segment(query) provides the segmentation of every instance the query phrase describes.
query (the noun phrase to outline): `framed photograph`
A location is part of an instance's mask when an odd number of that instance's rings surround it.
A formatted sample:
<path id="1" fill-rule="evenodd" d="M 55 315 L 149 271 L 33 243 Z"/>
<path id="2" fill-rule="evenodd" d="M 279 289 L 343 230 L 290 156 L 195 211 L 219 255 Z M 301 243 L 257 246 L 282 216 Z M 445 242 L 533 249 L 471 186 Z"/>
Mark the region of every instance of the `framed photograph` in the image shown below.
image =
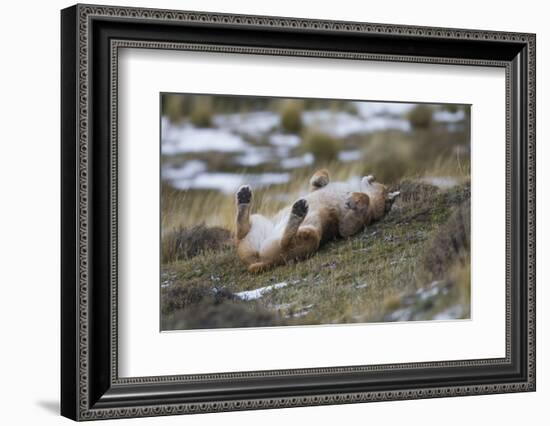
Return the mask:
<path id="1" fill-rule="evenodd" d="M 61 11 L 62 85 L 62 340 L 61 413 L 69 419 L 84 420 L 486 394 L 535 390 L 535 35 L 502 32 L 84 5 L 77 5 Z"/>

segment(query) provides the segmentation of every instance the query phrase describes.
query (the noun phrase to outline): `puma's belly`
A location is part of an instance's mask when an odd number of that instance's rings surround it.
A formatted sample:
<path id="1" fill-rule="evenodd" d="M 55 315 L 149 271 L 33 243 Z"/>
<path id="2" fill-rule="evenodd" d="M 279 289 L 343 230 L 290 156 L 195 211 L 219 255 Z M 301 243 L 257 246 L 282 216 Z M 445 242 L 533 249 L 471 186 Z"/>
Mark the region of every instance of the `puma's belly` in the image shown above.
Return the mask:
<path id="1" fill-rule="evenodd" d="M 339 235 L 339 223 L 340 219 L 344 213 L 346 200 L 350 192 L 355 189 L 351 185 L 344 183 L 331 183 L 324 187 L 311 193 L 306 196 L 309 206 L 309 211 L 304 222 L 306 224 L 311 221 L 314 226 L 321 231 L 321 242 L 332 240 Z"/>
<path id="2" fill-rule="evenodd" d="M 308 194 L 304 197 L 308 203 L 308 212 L 304 220 L 303 225 L 312 225 L 317 229 L 321 230 L 323 240 L 332 238 L 337 233 L 339 217 L 343 214 L 345 203 L 350 192 L 359 190 L 352 185 L 344 182 L 335 182 Z M 265 239 L 270 238 L 281 238 L 289 219 L 291 211 L 291 205 L 281 210 L 270 219 L 271 226 L 266 226 L 262 235 Z"/>
<path id="3" fill-rule="evenodd" d="M 308 202 L 310 209 L 310 211 L 326 207 L 334 209 L 340 212 L 342 210 L 349 193 L 358 189 L 349 184 L 341 182 L 337 182 L 333 183 L 329 183 L 328 185 L 309 194 L 305 197 Z"/>

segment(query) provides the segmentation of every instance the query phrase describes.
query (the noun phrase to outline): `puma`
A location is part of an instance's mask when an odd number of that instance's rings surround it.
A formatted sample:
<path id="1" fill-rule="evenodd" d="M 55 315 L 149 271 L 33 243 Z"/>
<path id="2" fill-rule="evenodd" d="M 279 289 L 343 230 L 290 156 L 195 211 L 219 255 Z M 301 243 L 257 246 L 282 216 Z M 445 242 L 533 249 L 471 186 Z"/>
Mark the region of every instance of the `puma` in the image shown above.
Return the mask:
<path id="1" fill-rule="evenodd" d="M 310 178 L 310 194 L 297 200 L 293 205 L 282 209 L 272 217 L 251 213 L 253 194 L 249 185 L 241 186 L 236 194 L 236 232 L 238 257 L 248 266 L 249 273 L 261 272 L 290 261 L 304 259 L 315 253 L 324 242 L 338 238 L 346 238 L 358 233 L 366 226 L 382 218 L 390 209 L 399 192 L 390 193 L 385 185 L 378 183 L 372 175 L 363 177 L 358 188 L 346 182 L 330 182 L 328 170 L 319 170 Z"/>

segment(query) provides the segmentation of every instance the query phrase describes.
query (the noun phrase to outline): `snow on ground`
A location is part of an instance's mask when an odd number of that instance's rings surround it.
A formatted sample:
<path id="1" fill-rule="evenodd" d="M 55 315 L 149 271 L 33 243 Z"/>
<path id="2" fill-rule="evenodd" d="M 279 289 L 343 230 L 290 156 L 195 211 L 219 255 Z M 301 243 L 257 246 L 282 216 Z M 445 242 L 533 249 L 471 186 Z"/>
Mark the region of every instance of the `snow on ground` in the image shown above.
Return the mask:
<path id="1" fill-rule="evenodd" d="M 171 184 L 176 188 L 181 190 L 194 189 L 216 189 L 226 193 L 233 193 L 243 184 L 249 184 L 256 188 L 261 187 L 278 184 L 283 184 L 288 182 L 290 178 L 289 173 L 274 173 L 252 174 L 226 173 L 203 173 L 192 179 L 183 179 L 171 181 Z"/>
<path id="2" fill-rule="evenodd" d="M 196 128 L 190 125 L 184 125 L 180 126 L 171 126 L 166 129 L 162 137 L 162 145 L 161 149 L 163 155 L 171 155 L 185 153 L 191 153 L 215 151 L 220 152 L 238 152 L 243 151 L 249 147 L 242 137 L 226 130 L 213 128 Z"/>
<path id="3" fill-rule="evenodd" d="M 234 294 L 235 296 L 244 301 L 249 301 L 256 300 L 262 298 L 266 294 L 275 290 L 280 289 L 286 287 L 289 283 L 285 281 L 279 283 L 264 287 L 259 288 L 257 289 L 239 292 Z"/>

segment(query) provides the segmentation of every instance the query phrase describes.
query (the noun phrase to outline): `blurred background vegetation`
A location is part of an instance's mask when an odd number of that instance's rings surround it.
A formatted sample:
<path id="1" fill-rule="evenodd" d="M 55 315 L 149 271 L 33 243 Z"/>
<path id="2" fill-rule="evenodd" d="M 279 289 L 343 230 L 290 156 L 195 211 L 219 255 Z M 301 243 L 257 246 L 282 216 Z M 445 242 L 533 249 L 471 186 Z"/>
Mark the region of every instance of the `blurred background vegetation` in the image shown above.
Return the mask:
<path id="1" fill-rule="evenodd" d="M 168 94 L 161 96 L 161 214 L 163 276 L 167 277 L 161 290 L 163 309 L 163 327 L 167 329 L 321 323 L 418 319 L 431 319 L 451 308 L 448 318 L 469 317 L 469 206 L 463 207 L 469 196 L 470 162 L 470 107 L 466 105 L 365 102 L 338 100 Z M 251 184 L 254 192 L 254 210 L 264 214 L 274 213 L 307 192 L 309 176 L 320 167 L 329 168 L 331 179 L 358 182 L 363 175 L 373 174 L 382 182 L 402 191 L 404 197 L 395 205 L 395 216 L 406 212 L 406 220 L 383 221 L 380 236 L 405 224 L 398 232 L 405 240 L 395 249 L 401 260 L 389 265 L 385 257 L 374 263 L 375 269 L 390 268 L 377 283 L 378 289 L 351 302 L 347 290 L 357 293 L 354 282 L 363 274 L 374 276 L 372 270 L 357 270 L 357 278 L 336 277 L 330 268 L 321 268 L 317 275 L 304 278 L 303 271 L 314 270 L 332 255 L 331 244 L 314 259 L 255 277 L 249 277 L 233 252 L 232 237 L 234 230 L 234 193 L 241 184 Z M 234 295 L 235 290 L 245 291 L 280 280 L 289 280 L 324 282 L 333 292 L 330 307 L 320 302 L 321 293 L 307 297 L 311 290 L 303 286 L 300 294 L 288 289 L 267 292 L 270 296 L 244 301 Z M 193 298 L 201 310 L 218 319 L 200 321 L 188 302 L 176 302 L 190 297 L 187 291 L 195 292 Z M 387 252 L 391 240 L 367 240 L 364 233 L 353 240 Z M 212 283 L 211 270 L 196 266 L 202 261 L 218 266 L 219 281 Z M 349 262 L 358 261 L 356 252 L 353 257 L 342 256 L 343 262 L 339 267 L 350 270 Z M 447 197 L 457 191 L 462 195 L 449 204 Z M 467 239 L 464 235 L 466 227 L 446 223 L 451 220 L 468 226 Z M 303 312 L 301 316 L 289 316 L 287 310 Z M 430 309 L 420 303 L 423 296 L 430 302 Z M 419 222 L 407 219 L 417 213 Z M 417 232 L 414 238 L 400 234 Z M 424 295 L 430 291 L 437 301 Z M 450 281 L 462 284 L 449 288 Z M 417 301 L 423 307 L 416 313 Z"/>

